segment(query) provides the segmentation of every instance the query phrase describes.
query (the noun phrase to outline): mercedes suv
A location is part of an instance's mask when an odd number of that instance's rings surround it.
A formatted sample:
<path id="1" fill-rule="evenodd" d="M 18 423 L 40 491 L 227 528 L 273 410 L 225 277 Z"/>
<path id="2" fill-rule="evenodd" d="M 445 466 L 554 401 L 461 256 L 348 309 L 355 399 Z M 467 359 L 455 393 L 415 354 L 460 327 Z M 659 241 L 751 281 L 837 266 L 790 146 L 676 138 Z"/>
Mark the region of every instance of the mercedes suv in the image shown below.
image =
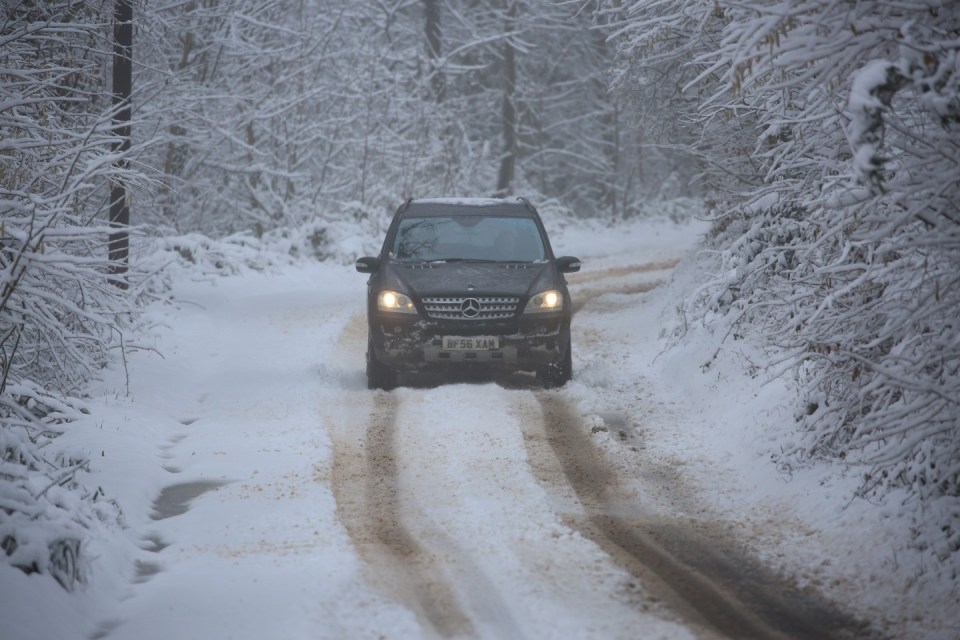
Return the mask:
<path id="1" fill-rule="evenodd" d="M 369 275 L 367 300 L 368 342 L 365 362 L 369 389 L 389 389 L 397 386 L 398 374 L 479 369 L 492 372 L 533 371 L 546 387 L 561 386 L 572 378 L 571 341 L 571 300 L 563 274 L 579 271 L 581 261 L 571 256 L 555 258 L 537 210 L 525 199 L 410 199 L 399 207 L 389 227 L 379 256 L 358 258 L 355 269 Z"/>

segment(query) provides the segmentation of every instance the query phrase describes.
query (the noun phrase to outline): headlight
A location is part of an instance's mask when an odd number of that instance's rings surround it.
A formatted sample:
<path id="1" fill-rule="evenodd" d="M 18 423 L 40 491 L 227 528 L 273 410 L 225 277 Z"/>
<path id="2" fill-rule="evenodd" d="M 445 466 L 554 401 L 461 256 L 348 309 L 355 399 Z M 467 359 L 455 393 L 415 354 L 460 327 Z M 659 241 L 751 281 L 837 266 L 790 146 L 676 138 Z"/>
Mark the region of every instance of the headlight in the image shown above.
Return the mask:
<path id="1" fill-rule="evenodd" d="M 560 291 L 554 290 L 549 290 L 533 295 L 525 307 L 524 313 L 535 313 L 557 311 L 563 309 L 563 297 Z"/>
<path id="2" fill-rule="evenodd" d="M 378 310 L 381 311 L 405 313 L 410 313 L 415 314 L 416 310 L 412 300 L 407 296 L 401 293 L 389 290 L 384 290 L 379 293 L 378 298 Z"/>

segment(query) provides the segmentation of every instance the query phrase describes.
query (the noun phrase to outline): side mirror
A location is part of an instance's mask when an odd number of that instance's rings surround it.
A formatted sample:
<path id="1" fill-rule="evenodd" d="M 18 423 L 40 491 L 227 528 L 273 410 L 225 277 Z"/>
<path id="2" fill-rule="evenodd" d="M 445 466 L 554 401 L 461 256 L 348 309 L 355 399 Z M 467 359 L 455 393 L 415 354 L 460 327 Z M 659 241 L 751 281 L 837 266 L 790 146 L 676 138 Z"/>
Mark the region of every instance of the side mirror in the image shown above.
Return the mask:
<path id="1" fill-rule="evenodd" d="M 380 262 L 379 258 L 375 257 L 371 257 L 362 257 L 357 259 L 355 267 L 357 272 L 369 274 L 374 272 L 378 269 Z"/>
<path id="2" fill-rule="evenodd" d="M 580 271 L 581 267 L 581 262 L 578 258 L 570 256 L 565 256 L 557 258 L 557 263 L 559 268 L 562 273 L 575 273 Z"/>

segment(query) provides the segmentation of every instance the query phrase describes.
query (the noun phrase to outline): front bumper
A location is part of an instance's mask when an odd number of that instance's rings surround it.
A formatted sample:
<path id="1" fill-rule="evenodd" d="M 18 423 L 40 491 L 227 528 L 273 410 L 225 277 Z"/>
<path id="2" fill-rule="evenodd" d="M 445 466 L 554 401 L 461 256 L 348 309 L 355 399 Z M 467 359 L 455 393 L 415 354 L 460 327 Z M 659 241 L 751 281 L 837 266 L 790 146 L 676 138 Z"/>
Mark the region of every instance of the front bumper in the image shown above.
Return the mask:
<path id="1" fill-rule="evenodd" d="M 569 321 L 562 313 L 497 322 L 436 322 L 414 317 L 373 316 L 370 322 L 370 341 L 375 357 L 383 364 L 399 372 L 416 372 L 457 368 L 479 368 L 506 371 L 537 371 L 561 360 L 569 347 L 570 334 Z M 495 350 L 477 351 L 444 351 L 442 342 L 443 336 L 495 336 L 499 338 L 499 348 Z"/>

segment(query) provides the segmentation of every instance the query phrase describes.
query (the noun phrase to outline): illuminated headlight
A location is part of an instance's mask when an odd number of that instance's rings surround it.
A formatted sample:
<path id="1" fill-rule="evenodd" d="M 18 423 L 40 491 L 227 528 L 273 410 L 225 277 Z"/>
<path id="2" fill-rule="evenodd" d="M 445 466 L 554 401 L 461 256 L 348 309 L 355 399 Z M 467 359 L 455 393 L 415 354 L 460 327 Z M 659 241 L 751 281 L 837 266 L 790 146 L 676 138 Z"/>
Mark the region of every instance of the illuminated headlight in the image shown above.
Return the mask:
<path id="1" fill-rule="evenodd" d="M 378 310 L 381 311 L 405 313 L 410 313 L 415 314 L 416 310 L 412 300 L 407 296 L 401 293 L 389 290 L 384 290 L 379 293 L 378 298 Z"/>
<path id="2" fill-rule="evenodd" d="M 527 304 L 524 313 L 535 313 L 557 311 L 563 309 L 563 298 L 561 292 L 556 290 L 549 290 L 533 295 Z"/>

